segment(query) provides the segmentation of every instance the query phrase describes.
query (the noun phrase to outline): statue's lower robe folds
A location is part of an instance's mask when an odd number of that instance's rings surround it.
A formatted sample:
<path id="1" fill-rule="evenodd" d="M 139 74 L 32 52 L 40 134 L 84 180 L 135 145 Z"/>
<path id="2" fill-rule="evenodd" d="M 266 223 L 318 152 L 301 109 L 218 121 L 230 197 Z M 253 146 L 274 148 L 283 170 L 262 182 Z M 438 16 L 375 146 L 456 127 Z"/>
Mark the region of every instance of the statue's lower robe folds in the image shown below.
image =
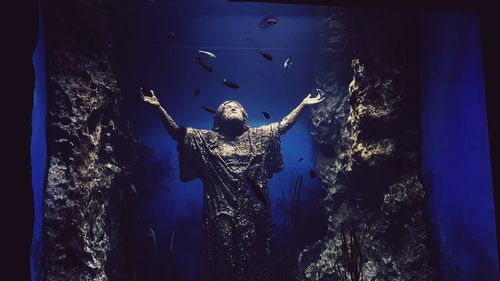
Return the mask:
<path id="1" fill-rule="evenodd" d="M 204 187 L 203 226 L 203 247 L 202 276 L 204 281 L 270 281 L 270 242 L 272 234 L 268 182 L 274 173 L 283 169 L 280 139 L 279 122 L 267 125 L 249 129 L 236 139 L 226 140 L 224 136 L 215 131 L 189 128 L 183 128 L 178 144 L 181 179 L 187 181 L 197 178 L 201 179 Z"/>

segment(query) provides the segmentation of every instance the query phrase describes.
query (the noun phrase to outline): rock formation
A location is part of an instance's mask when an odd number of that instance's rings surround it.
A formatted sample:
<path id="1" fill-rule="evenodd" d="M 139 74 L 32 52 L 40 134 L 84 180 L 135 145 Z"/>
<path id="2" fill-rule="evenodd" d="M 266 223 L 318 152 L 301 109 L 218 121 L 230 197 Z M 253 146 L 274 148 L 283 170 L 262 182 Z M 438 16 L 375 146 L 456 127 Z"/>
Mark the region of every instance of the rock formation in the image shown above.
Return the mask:
<path id="1" fill-rule="evenodd" d="M 130 131 L 119 120 L 120 91 L 117 85 L 117 78 L 111 66 L 114 21 L 122 10 L 114 1 L 44 1 L 44 16 L 46 20 L 47 78 L 47 103 L 48 113 L 46 126 L 48 153 L 47 157 L 48 165 L 44 195 L 44 249 L 43 280 L 124 280 L 122 271 L 123 257 L 119 246 L 122 240 L 119 236 L 121 213 L 126 187 L 125 180 L 129 166 L 125 160 L 120 158 L 131 139 Z"/>
<path id="2" fill-rule="evenodd" d="M 348 34 L 338 40 L 329 40 L 326 50 L 332 63 L 317 79 L 317 86 L 329 95 L 328 99 L 312 112 L 313 136 L 319 148 L 317 168 L 327 194 L 324 203 L 329 219 L 328 233 L 324 238 L 302 251 L 299 260 L 297 280 L 366 280 L 370 281 L 409 280 L 431 280 L 432 275 L 426 225 L 426 193 L 418 177 L 420 136 L 419 121 L 418 84 L 414 72 L 414 65 L 408 57 L 412 51 L 411 40 L 406 40 L 412 27 L 412 16 L 404 20 L 389 12 L 382 12 L 377 16 L 371 17 L 370 27 L 366 27 L 366 15 L 356 11 L 333 14 L 325 22 L 327 34 Z M 349 65 L 340 65 L 341 57 L 352 57 L 351 66 L 354 74 L 350 83 L 341 77 Z M 329 32 L 333 27 L 340 27 L 344 32 Z M 346 48 L 337 48 L 340 44 Z"/>

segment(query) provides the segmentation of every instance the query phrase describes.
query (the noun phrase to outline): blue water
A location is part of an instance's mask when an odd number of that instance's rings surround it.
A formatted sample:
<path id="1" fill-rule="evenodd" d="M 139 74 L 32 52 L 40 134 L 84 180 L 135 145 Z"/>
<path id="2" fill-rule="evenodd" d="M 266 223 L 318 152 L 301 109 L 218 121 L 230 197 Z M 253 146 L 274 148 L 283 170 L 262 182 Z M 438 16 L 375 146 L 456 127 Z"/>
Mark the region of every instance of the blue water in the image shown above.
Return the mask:
<path id="1" fill-rule="evenodd" d="M 130 48 L 130 58 L 128 86 L 129 94 L 138 96 L 130 107 L 132 119 L 143 144 L 152 148 L 158 158 L 170 156 L 175 162 L 177 155 L 176 144 L 167 134 L 155 109 L 141 101 L 135 90 L 138 85 L 143 85 L 145 89 L 154 89 L 162 105 L 179 125 L 208 129 L 212 129 L 213 115 L 203 110 L 202 105 L 215 109 L 225 100 L 235 100 L 241 103 L 249 114 L 249 122 L 252 127 L 279 121 L 295 108 L 315 85 L 314 80 L 321 58 L 319 54 L 319 29 L 321 24 L 315 7 L 294 5 L 236 4 L 223 1 L 202 1 L 146 2 L 142 1 L 132 4 Z M 302 211 L 309 223 L 303 233 L 302 245 L 310 243 L 322 237 L 326 228 L 326 219 L 321 216 L 321 183 L 318 178 L 312 179 L 308 176 L 310 169 L 315 167 L 316 152 L 310 132 L 308 116 L 310 110 L 305 110 L 293 128 L 281 137 L 285 170 L 273 177 L 269 185 L 276 241 L 281 238 L 279 231 L 282 227 L 283 213 L 278 207 L 279 200 L 290 193 L 290 175 L 304 175 Z M 159 192 L 152 198 L 144 200 L 142 207 L 153 217 L 153 226 L 163 241 L 170 239 L 171 232 L 175 230 L 177 251 L 190 266 L 195 281 L 199 264 L 203 184 L 198 180 L 186 183 L 179 181 L 179 173 L 176 169 L 173 176 L 168 174 L 168 192 Z M 194 59 L 199 49 L 215 53 L 216 59 L 205 58 L 215 70 L 211 73 L 206 71 Z M 259 28 L 259 22 L 266 16 L 278 17 L 278 23 L 266 29 Z M 222 77 L 240 84 L 240 89 L 234 90 L 219 84 Z M 285 69 L 282 64 L 288 56 L 292 56 L 293 62 L 291 69 Z M 274 57 L 272 62 L 265 60 L 258 52 L 258 48 Z M 175 32 L 175 39 L 162 38 L 162 33 Z M 264 118 L 262 111 L 268 112 L 272 117 L 268 120 Z M 192 95 L 196 88 L 202 90 L 199 96 Z"/>
<path id="2" fill-rule="evenodd" d="M 439 280 L 467 281 L 474 280 L 490 281 L 499 280 L 497 248 L 488 137 L 480 40 L 479 18 L 476 16 L 439 13 L 430 13 L 421 15 L 421 43 L 420 47 L 423 68 L 421 72 L 422 100 L 423 157 L 422 175 L 429 190 L 429 208 L 434 246 L 435 263 Z"/>
<path id="3" fill-rule="evenodd" d="M 42 14 L 39 8 L 39 29 L 37 45 L 33 55 L 33 63 L 35 71 L 35 80 L 34 103 L 32 114 L 32 128 L 31 151 L 32 181 L 34 196 L 35 218 L 33 228 L 33 237 L 31 249 L 30 264 L 31 280 L 41 280 L 42 276 L 41 272 L 43 248 L 42 239 L 43 203 L 43 187 L 47 164 L 46 138 L 45 129 L 45 123 L 47 107 L 46 102 L 45 48 L 45 44 L 43 20 Z M 41 0 L 38 2 L 41 7 Z"/>

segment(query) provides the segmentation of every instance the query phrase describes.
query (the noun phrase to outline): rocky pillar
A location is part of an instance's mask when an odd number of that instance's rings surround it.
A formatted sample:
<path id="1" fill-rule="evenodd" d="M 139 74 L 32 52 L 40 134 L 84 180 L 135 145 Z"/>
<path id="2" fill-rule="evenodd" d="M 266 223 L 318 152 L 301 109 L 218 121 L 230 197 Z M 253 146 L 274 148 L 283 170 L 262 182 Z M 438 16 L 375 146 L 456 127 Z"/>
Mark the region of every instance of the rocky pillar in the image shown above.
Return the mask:
<path id="1" fill-rule="evenodd" d="M 327 93 L 328 99 L 312 112 L 313 135 L 319 148 L 317 169 L 327 193 L 324 203 L 329 219 L 329 225 L 326 237 L 307 248 L 300 254 L 298 280 L 309 280 L 376 281 L 409 280 L 420 281 L 432 279 L 426 221 L 426 192 L 419 179 L 420 145 L 418 81 L 412 56 L 413 49 L 411 35 L 413 24 L 411 15 L 395 15 L 399 12 L 377 11 L 358 12 L 353 10 L 330 18 L 326 22 L 326 30 L 341 25 L 347 34 L 342 40 L 347 48 L 343 50 L 330 43 L 330 49 L 337 49 L 340 56 L 353 58 L 351 62 L 342 66 L 334 64 L 319 77 L 317 86 Z M 342 73 L 354 73 L 350 81 L 342 80 Z"/>
<path id="2" fill-rule="evenodd" d="M 43 0 L 44 16 L 46 21 L 47 77 L 47 106 L 48 110 L 47 123 L 48 167 L 44 197 L 44 280 L 125 280 L 119 277 L 119 261 L 110 258 L 117 255 L 119 240 L 119 221 L 123 184 L 122 177 L 127 167 L 114 156 L 119 142 L 126 142 L 118 121 L 120 94 L 116 76 L 111 66 L 114 21 L 119 15 L 121 7 L 112 1 Z"/>

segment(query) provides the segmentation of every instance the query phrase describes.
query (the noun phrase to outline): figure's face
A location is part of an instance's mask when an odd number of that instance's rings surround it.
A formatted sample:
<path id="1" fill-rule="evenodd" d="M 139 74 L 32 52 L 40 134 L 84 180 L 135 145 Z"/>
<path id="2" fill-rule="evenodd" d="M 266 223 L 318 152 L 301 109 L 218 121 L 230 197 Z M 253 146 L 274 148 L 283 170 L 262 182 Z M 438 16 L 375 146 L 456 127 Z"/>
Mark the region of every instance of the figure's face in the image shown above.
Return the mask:
<path id="1" fill-rule="evenodd" d="M 243 108 L 239 105 L 235 103 L 231 102 L 228 102 L 224 107 L 221 117 L 226 120 L 239 120 L 243 121 L 244 119 Z"/>

